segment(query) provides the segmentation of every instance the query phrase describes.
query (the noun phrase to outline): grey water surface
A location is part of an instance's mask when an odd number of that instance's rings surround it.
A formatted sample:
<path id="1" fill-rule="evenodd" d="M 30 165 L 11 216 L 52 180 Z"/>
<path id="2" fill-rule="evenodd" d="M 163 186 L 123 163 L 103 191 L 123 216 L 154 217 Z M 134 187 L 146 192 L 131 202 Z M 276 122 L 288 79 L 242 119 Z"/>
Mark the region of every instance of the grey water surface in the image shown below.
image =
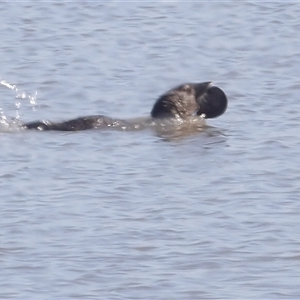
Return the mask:
<path id="1" fill-rule="evenodd" d="M 299 129 L 300 111 L 300 2 L 201 1 L 187 2 L 120 2 L 80 1 L 15 2 L 0 2 L 0 160 L 0 299 L 300 299 L 300 154 Z M 125 119 L 147 117 L 157 97 L 179 83 L 212 81 L 226 92 L 229 100 L 228 110 L 222 117 L 206 121 L 208 126 L 192 131 L 157 132 L 151 129 L 132 131 L 93 130 L 80 132 L 45 132 L 20 130 L 20 123 L 45 119 L 59 121 L 81 116 L 99 114 Z"/>

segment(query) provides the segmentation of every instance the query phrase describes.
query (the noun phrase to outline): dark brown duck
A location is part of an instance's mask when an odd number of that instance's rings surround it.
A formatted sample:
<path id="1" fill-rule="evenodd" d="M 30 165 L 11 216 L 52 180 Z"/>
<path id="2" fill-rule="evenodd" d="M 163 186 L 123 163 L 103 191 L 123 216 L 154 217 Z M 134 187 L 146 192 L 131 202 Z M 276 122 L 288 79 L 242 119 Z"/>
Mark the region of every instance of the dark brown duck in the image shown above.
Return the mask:
<path id="1" fill-rule="evenodd" d="M 226 111 L 228 101 L 226 95 L 219 87 L 215 86 L 210 82 L 203 83 L 186 83 L 169 90 L 158 98 L 153 107 L 151 113 L 151 123 L 158 119 L 179 119 L 184 121 L 196 116 L 207 119 L 217 117 L 221 115 Z M 119 127 L 130 128 L 130 121 L 118 119 L 114 119 L 103 115 L 95 115 L 91 116 L 81 117 L 67 121 L 60 122 L 40 121 L 32 122 L 24 124 L 23 128 L 28 129 L 47 130 L 74 131 L 112 127 Z M 147 122 L 150 124 L 149 119 Z"/>

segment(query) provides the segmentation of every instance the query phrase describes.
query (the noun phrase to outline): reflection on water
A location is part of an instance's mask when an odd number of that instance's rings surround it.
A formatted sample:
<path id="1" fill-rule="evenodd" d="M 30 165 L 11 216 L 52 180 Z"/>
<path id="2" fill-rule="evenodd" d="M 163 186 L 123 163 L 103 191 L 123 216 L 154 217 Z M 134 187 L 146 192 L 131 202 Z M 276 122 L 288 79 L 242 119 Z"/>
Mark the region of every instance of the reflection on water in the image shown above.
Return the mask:
<path id="1" fill-rule="evenodd" d="M 183 121 L 181 120 L 158 120 L 153 128 L 155 132 L 156 135 L 168 141 L 180 139 L 186 137 L 191 136 L 204 131 L 206 127 L 206 123 L 205 120 L 200 117 L 195 117 L 191 119 Z"/>

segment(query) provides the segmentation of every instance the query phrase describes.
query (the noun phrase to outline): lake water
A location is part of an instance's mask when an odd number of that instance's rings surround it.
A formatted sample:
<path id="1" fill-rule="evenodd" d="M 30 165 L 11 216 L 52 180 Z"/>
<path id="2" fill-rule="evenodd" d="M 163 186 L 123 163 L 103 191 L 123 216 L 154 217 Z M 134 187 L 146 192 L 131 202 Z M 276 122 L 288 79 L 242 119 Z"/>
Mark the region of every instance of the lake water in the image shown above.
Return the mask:
<path id="1" fill-rule="evenodd" d="M 1 59 L 0 112 L 1 169 L 0 174 L 0 299 L 300 299 L 300 144 L 299 140 L 300 82 L 300 3 L 292 2 L 131 2 L 77 2 L 1 2 L 0 55 Z M 228 110 L 222 117 L 208 121 L 208 126 L 197 132 L 161 134 L 149 129 L 141 131 L 125 131 L 43 132 L 19 130 L 18 123 L 46 119 L 56 121 L 87 115 L 102 114 L 120 118 L 147 117 L 157 97 L 174 86 L 186 82 L 202 82 L 211 80 L 225 91 L 229 100 Z"/>

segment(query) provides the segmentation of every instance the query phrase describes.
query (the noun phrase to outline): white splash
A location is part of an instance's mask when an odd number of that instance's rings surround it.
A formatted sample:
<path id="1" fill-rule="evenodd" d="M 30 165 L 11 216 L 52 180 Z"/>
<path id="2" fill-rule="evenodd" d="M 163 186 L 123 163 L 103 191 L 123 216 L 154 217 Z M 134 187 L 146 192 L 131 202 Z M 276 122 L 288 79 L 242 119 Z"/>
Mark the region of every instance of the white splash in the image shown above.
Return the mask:
<path id="1" fill-rule="evenodd" d="M 11 84 L 5 80 L 0 80 L 0 87 L 3 86 L 8 89 L 13 91 L 15 95 L 15 100 L 13 104 L 15 108 L 14 111 L 14 116 L 10 115 L 5 111 L 8 109 L 3 110 L 3 107 L 0 107 L 0 132 L 8 130 L 18 129 L 18 124 L 21 124 L 20 119 L 22 114 L 21 110 L 22 106 L 29 106 L 34 111 L 36 110 L 37 100 L 37 90 L 32 94 L 30 94 L 25 91 L 18 89 L 17 85 Z M 13 103 L 8 103 L 8 108 Z M 7 106 L 7 104 L 4 105 Z"/>
<path id="2" fill-rule="evenodd" d="M 19 91 L 19 90 L 16 85 L 8 83 L 7 81 L 1 79 L 0 84 L 16 92 L 16 99 L 29 100 L 29 102 L 32 106 L 32 107 L 35 111 L 35 107 L 34 107 L 37 103 L 37 91 L 35 91 L 32 95 L 28 94 L 24 91 Z M 16 103 L 16 107 L 19 108 L 20 108 L 21 104 L 18 100 Z"/>
<path id="3" fill-rule="evenodd" d="M 1 82 L 0 80 L 0 84 L 12 90 L 18 91 L 17 90 L 16 85 L 12 85 L 8 83 L 4 80 L 2 80 Z"/>

